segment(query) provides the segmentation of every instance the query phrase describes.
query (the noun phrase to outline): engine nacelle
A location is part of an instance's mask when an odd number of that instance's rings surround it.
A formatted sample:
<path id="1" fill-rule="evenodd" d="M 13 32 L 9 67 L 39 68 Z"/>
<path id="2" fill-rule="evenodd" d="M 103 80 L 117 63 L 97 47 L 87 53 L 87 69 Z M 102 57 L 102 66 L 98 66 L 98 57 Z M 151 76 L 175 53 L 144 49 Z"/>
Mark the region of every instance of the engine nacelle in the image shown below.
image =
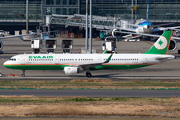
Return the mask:
<path id="1" fill-rule="evenodd" d="M 3 48 L 3 43 L 4 42 L 0 41 L 0 52 Z"/>
<path id="2" fill-rule="evenodd" d="M 172 38 L 169 46 L 169 51 L 174 51 L 176 49 L 177 45 L 176 41 L 173 39 Z"/>
<path id="3" fill-rule="evenodd" d="M 67 75 L 75 74 L 83 72 L 79 67 L 64 67 L 64 71 L 63 72 Z"/>
<path id="4" fill-rule="evenodd" d="M 113 29 L 112 31 L 112 35 L 113 37 L 120 36 L 121 36 L 121 32 L 120 34 L 118 29 Z M 118 32 L 117 33 L 117 31 L 118 31 Z"/>

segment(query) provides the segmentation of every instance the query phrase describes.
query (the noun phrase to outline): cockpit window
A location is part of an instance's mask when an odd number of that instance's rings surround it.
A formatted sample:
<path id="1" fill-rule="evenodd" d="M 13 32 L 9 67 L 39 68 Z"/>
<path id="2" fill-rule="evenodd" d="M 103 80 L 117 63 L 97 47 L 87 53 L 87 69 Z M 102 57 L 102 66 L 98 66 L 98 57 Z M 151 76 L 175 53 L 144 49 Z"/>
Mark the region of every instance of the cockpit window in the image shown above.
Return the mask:
<path id="1" fill-rule="evenodd" d="M 14 58 L 10 58 L 9 61 L 16 61 L 16 59 Z"/>

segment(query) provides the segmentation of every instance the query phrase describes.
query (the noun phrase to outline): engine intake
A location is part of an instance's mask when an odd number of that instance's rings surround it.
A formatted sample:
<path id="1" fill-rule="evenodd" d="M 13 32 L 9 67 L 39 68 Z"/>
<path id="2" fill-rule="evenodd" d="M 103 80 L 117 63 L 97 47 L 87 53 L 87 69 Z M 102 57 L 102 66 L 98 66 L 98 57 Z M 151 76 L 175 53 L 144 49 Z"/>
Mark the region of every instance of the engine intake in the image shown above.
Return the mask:
<path id="1" fill-rule="evenodd" d="M 177 45 L 176 41 L 173 39 L 172 38 L 169 46 L 169 51 L 174 51 L 176 49 Z"/>
<path id="2" fill-rule="evenodd" d="M 4 42 L 0 41 L 0 52 L 3 48 L 3 43 Z"/>
<path id="3" fill-rule="evenodd" d="M 67 75 L 75 74 L 83 72 L 79 67 L 65 67 L 63 72 Z"/>

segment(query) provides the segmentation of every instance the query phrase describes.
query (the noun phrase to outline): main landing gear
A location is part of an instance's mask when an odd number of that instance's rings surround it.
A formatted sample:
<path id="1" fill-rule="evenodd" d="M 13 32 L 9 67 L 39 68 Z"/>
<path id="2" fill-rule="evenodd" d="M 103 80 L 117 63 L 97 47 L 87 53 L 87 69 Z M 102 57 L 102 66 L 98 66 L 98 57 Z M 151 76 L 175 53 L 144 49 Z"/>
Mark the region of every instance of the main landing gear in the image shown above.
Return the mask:
<path id="1" fill-rule="evenodd" d="M 21 76 L 24 77 L 25 77 L 25 70 L 23 70 L 23 72 Z"/>
<path id="2" fill-rule="evenodd" d="M 93 76 L 92 75 L 90 72 L 86 72 L 86 76 L 89 78 Z"/>

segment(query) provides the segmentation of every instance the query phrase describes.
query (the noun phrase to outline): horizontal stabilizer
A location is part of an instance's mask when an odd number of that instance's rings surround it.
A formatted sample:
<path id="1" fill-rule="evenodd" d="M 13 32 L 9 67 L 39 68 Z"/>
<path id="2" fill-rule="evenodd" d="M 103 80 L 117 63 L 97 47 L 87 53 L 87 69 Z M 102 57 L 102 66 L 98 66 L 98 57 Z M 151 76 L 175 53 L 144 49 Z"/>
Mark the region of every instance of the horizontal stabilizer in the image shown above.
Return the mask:
<path id="1" fill-rule="evenodd" d="M 175 56 L 171 55 L 168 56 L 158 57 L 154 59 L 161 61 L 165 61 L 173 59 L 175 59 Z"/>

